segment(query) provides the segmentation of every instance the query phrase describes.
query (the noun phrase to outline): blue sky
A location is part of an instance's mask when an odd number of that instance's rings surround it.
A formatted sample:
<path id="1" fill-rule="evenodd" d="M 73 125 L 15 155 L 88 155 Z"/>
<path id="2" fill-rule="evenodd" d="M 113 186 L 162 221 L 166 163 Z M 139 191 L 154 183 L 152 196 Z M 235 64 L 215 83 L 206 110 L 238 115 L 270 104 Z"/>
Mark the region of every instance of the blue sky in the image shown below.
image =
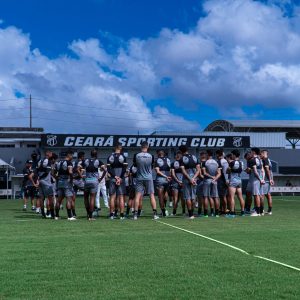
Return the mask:
<path id="1" fill-rule="evenodd" d="M 196 24 L 201 14 L 201 2 L 194 0 L 167 0 L 163 1 L 155 0 L 88 0 L 81 1 L 67 0 L 62 1 L 56 0 L 28 0 L 24 1 L 16 0 L 1 0 L 0 5 L 1 17 L 7 25 L 13 25 L 23 29 L 24 32 L 29 32 L 32 38 L 33 46 L 41 49 L 44 54 L 51 56 L 55 56 L 65 52 L 68 44 L 75 39 L 86 39 L 92 37 L 102 37 L 108 34 L 112 37 L 128 40 L 133 37 L 144 38 L 157 35 L 162 27 L 177 28 L 185 31 Z"/>
<path id="2" fill-rule="evenodd" d="M 176 130 L 193 131 L 205 128 L 208 123 L 218 118 L 233 119 L 299 119 L 300 35 L 299 1 L 275 1 L 228 0 L 224 1 L 170 0 L 92 0 L 78 1 L 1 0 L 0 6 L 0 42 L 5 41 L 6 45 L 0 44 L 0 61 L 7 69 L 0 70 L 0 100 L 20 98 L 20 103 L 3 101 L 9 122 L 13 126 L 13 117 L 16 113 L 20 118 L 17 124 L 22 125 L 25 120 L 27 108 L 25 98 L 31 93 L 37 106 L 34 114 L 36 126 L 43 126 L 49 131 L 100 131 L 116 133 L 120 131 L 130 132 L 160 130 Z M 110 122 L 107 112 L 113 119 L 116 115 L 120 122 Z M 85 124 L 84 128 L 74 123 L 74 118 Z M 140 111 L 139 121 L 133 121 Z M 72 112 L 66 116 L 65 111 Z M 86 108 L 80 106 L 86 104 Z"/>

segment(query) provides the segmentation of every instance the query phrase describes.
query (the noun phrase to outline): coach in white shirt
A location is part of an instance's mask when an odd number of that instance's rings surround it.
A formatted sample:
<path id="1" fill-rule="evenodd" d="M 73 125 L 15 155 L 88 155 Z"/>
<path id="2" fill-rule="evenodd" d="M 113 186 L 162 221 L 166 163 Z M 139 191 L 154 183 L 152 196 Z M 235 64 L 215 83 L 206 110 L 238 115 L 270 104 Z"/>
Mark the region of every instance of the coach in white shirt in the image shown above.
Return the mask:
<path id="1" fill-rule="evenodd" d="M 104 171 L 99 169 L 98 171 L 99 175 L 99 183 L 97 192 L 96 197 L 96 206 L 99 210 L 100 206 L 101 208 L 100 203 L 100 193 L 101 193 L 103 198 L 105 207 L 108 208 L 109 206 L 108 198 L 107 194 L 106 183 L 106 177 L 107 171 Z"/>

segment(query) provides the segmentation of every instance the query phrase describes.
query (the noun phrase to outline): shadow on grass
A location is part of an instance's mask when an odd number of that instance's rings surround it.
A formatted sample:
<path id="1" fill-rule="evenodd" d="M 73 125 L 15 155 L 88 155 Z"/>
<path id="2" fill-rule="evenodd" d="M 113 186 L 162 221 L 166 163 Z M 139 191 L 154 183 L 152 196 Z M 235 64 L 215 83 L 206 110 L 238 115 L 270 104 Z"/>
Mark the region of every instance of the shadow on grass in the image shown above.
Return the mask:
<path id="1" fill-rule="evenodd" d="M 21 208 L 13 208 L 15 209 L 11 208 L 10 208 L 6 209 L 6 210 L 14 212 L 23 213 L 30 213 L 32 214 L 36 212 L 34 211 L 33 211 L 30 209 L 24 210 Z"/>
<path id="2" fill-rule="evenodd" d="M 39 215 L 33 214 L 25 214 L 21 215 L 15 215 L 14 218 L 17 219 L 41 219 L 43 218 Z"/>

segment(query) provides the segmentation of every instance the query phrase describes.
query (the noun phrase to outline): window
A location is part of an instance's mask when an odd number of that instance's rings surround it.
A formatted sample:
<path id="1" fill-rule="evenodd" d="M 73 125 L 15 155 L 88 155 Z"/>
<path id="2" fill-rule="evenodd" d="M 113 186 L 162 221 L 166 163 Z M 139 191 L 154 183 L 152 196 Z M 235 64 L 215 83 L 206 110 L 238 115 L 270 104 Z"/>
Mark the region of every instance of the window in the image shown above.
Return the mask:
<path id="1" fill-rule="evenodd" d="M 38 146 L 35 144 L 27 144 L 27 147 L 30 148 L 36 148 Z"/>
<path id="2" fill-rule="evenodd" d="M 15 144 L 0 144 L 0 148 L 15 148 Z"/>

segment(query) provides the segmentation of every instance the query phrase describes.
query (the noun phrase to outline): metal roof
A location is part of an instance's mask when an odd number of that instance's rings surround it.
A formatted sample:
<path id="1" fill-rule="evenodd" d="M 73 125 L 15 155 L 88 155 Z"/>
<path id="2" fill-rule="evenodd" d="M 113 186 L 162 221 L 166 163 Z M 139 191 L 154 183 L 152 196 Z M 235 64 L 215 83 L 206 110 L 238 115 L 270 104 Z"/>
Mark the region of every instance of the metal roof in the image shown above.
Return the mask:
<path id="1" fill-rule="evenodd" d="M 16 169 L 14 167 L 7 163 L 3 160 L 0 158 L 0 168 Z"/>
<path id="2" fill-rule="evenodd" d="M 235 132 L 282 132 L 286 133 L 286 139 L 300 139 L 300 120 L 216 120 L 211 123 L 206 127 L 204 131 L 212 131 Z"/>
<path id="3" fill-rule="evenodd" d="M 40 137 L 36 138 L 1 138 L 0 136 L 0 144 L 2 143 L 6 143 L 23 142 L 40 142 L 41 140 L 41 138 Z"/>
<path id="4" fill-rule="evenodd" d="M 279 128 L 300 128 L 300 121 L 298 120 L 228 120 L 227 122 L 231 123 L 234 127 L 269 127 L 274 128 L 272 127 Z"/>
<path id="5" fill-rule="evenodd" d="M 41 133 L 45 131 L 44 130 L 43 128 L 33 127 L 32 128 L 28 127 L 0 127 L 0 132 L 10 132 L 8 133 L 17 132 L 28 132 L 32 133 L 33 132 L 37 132 Z"/>

